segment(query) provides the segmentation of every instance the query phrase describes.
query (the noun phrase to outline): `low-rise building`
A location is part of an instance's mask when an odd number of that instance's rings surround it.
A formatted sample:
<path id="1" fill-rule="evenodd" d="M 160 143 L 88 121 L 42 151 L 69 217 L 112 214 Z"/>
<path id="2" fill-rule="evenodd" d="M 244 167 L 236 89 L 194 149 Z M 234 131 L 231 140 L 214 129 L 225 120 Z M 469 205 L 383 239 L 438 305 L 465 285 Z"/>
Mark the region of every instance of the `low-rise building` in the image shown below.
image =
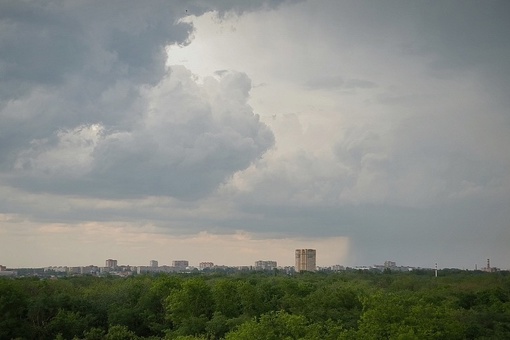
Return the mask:
<path id="1" fill-rule="evenodd" d="M 199 265 L 199 269 L 202 270 L 209 268 L 213 268 L 214 267 L 214 263 L 212 262 L 200 262 Z"/>
<path id="2" fill-rule="evenodd" d="M 0 270 L 0 277 L 13 277 L 17 276 L 17 272 L 15 271 L 2 270 L 1 272 Z"/>
<path id="3" fill-rule="evenodd" d="M 277 268 L 277 263 L 276 261 L 264 260 L 260 260 L 255 262 L 255 269 L 258 270 L 272 270 L 275 268 Z"/>
<path id="4" fill-rule="evenodd" d="M 185 260 L 176 260 L 172 261 L 172 266 L 179 269 L 186 269 L 189 265 L 189 261 Z"/>
<path id="5" fill-rule="evenodd" d="M 392 261 L 386 261 L 384 262 L 384 266 L 385 268 L 389 268 L 391 269 L 396 267 L 396 262 Z"/>
<path id="6" fill-rule="evenodd" d="M 107 267 L 111 269 L 116 269 L 117 267 L 117 260 L 111 259 L 107 259 L 105 262 L 105 267 Z"/>
<path id="7" fill-rule="evenodd" d="M 96 274 L 99 272 L 99 268 L 98 267 L 93 265 L 88 265 L 90 266 L 82 266 L 80 269 L 80 274 L 84 275 L 87 274 Z"/>

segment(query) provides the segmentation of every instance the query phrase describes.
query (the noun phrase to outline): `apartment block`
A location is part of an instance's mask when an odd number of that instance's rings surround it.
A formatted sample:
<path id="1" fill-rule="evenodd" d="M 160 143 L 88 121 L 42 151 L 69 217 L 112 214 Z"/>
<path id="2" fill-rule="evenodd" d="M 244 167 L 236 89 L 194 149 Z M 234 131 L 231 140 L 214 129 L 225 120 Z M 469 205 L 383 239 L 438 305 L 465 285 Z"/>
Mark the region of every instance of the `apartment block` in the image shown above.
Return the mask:
<path id="1" fill-rule="evenodd" d="M 316 249 L 295 249 L 295 270 L 298 272 L 305 271 L 309 271 L 313 272 L 316 271 Z"/>

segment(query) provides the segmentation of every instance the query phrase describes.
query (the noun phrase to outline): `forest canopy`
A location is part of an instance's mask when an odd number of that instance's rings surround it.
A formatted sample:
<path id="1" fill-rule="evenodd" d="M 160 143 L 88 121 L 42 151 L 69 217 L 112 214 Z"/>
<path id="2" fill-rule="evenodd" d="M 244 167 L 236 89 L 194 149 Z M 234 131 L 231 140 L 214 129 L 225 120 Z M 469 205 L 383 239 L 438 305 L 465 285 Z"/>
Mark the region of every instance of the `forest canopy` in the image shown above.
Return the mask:
<path id="1" fill-rule="evenodd" d="M 398 273 L 345 272 L 337 273 L 304 273 L 290 276 L 285 274 L 257 272 L 248 274 L 178 274 L 153 276 L 141 275 L 128 278 L 83 276 L 60 278 L 55 280 L 32 278 L 0 279 L 0 339 L 278 339 L 510 339 L 510 275 L 506 272 L 493 273 L 442 270 L 437 278 L 430 272 Z"/>

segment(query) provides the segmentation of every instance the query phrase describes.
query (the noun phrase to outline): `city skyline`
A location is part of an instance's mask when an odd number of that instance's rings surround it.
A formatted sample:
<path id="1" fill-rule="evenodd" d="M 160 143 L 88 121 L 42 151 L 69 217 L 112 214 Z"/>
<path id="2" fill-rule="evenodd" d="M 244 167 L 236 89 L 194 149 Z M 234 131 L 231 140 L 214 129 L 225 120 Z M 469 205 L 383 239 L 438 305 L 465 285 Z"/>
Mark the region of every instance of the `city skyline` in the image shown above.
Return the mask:
<path id="1" fill-rule="evenodd" d="M 510 267 L 510 111 L 510 19 L 510 2 L 501 0 L 459 2 L 436 0 L 421 2 L 359 0 L 243 0 L 232 2 L 220 0 L 91 2 L 67 0 L 0 1 L 0 240 L 0 264 L 16 267 L 99 264 L 108 258 L 131 262 L 185 258 L 192 263 L 207 261 L 234 266 L 272 258 L 282 265 L 294 265 L 294 249 L 317 249 L 317 266 L 371 264 L 389 260 L 420 267 L 469 268 L 484 266 L 487 258 L 500 269 Z"/>
<path id="2" fill-rule="evenodd" d="M 114 269 L 123 267 L 143 268 L 147 270 L 162 268 L 173 268 L 182 270 L 189 268 L 195 268 L 200 270 L 226 267 L 233 268 L 250 268 L 253 270 L 271 270 L 275 268 L 294 268 L 297 272 L 304 271 L 315 271 L 321 268 L 329 268 L 335 271 L 344 270 L 347 268 L 362 269 L 375 269 L 382 270 L 386 268 L 415 269 L 449 269 L 475 270 L 488 271 L 510 270 L 510 268 L 505 267 L 491 266 L 490 259 L 485 259 L 480 263 L 474 263 L 473 267 L 469 268 L 463 267 L 446 267 L 438 266 L 438 263 L 428 266 L 419 266 L 408 263 L 400 263 L 396 261 L 390 260 L 379 261 L 378 263 L 349 265 L 338 263 L 326 265 L 316 265 L 317 259 L 317 253 L 315 249 L 296 249 L 294 252 L 294 262 L 292 265 L 284 264 L 280 264 L 277 259 L 258 259 L 251 263 L 247 263 L 234 265 L 229 265 L 222 263 L 215 263 L 207 260 L 196 263 L 181 259 L 178 260 L 172 259 L 167 262 L 162 262 L 152 259 L 145 264 L 135 263 L 121 263 L 116 259 L 110 258 L 104 261 L 104 267 L 93 263 L 85 265 L 62 265 L 64 264 L 27 267 L 19 267 L 0 264 L 0 270 L 4 271 L 8 268 L 80 268 L 93 267 Z M 483 263 L 487 264 L 484 267 Z"/>

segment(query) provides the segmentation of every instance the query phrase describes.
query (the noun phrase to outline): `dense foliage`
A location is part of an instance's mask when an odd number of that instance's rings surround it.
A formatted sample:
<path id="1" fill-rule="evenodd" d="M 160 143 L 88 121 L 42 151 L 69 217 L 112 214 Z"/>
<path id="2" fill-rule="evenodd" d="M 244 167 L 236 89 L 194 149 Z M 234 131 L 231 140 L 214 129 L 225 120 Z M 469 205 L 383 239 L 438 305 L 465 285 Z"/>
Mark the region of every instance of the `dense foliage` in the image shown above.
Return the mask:
<path id="1" fill-rule="evenodd" d="M 0 279 L 0 339 L 251 339 L 510 339 L 510 276 L 507 272 L 491 273 L 456 271 L 442 271 L 437 278 L 428 272 L 400 273 L 361 272 L 307 273 L 291 276 L 275 273 L 184 275 L 138 276 L 127 278 L 70 277 L 53 280 L 30 278 Z"/>

